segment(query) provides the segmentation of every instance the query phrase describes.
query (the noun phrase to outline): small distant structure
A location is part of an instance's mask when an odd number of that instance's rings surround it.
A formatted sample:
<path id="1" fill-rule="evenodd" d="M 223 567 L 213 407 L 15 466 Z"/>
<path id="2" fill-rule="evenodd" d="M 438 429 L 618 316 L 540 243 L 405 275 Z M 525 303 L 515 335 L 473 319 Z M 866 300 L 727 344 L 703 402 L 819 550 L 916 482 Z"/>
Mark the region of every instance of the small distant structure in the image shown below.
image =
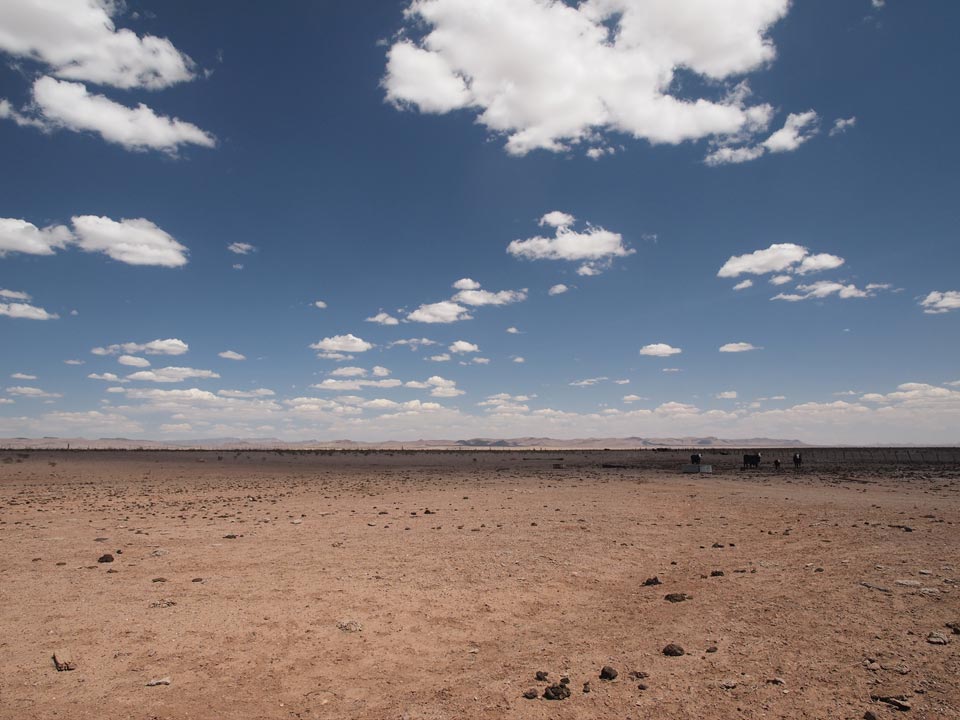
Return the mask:
<path id="1" fill-rule="evenodd" d="M 682 470 L 683 473 L 693 474 L 695 473 L 712 474 L 712 465 L 697 463 L 695 464 L 691 464 L 683 465 Z"/>

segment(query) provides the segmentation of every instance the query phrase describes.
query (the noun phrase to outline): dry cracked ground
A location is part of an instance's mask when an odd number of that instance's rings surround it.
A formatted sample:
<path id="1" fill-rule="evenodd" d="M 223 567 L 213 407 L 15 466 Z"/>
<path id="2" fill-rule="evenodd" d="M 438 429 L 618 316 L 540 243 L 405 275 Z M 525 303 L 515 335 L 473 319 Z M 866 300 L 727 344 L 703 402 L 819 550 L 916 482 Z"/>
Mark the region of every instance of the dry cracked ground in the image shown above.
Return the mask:
<path id="1" fill-rule="evenodd" d="M 222 718 L 769 718 L 960 717 L 960 464 L 919 459 L 897 464 L 862 453 L 852 460 L 806 450 L 803 471 L 740 471 L 736 454 L 710 456 L 715 475 L 681 475 L 682 452 L 356 452 L 352 453 L 188 452 L 0 452 L 0 718 L 129 718 L 159 720 Z M 670 644 L 684 653 L 664 654 Z"/>

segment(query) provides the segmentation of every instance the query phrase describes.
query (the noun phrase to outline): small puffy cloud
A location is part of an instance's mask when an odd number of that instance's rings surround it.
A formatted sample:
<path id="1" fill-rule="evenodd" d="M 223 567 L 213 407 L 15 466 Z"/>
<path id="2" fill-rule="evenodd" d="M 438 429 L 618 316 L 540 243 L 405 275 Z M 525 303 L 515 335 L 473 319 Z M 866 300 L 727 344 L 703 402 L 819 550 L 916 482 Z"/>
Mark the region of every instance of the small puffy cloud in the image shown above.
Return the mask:
<path id="1" fill-rule="evenodd" d="M 0 303 L 0 316 L 5 316 L 13 318 L 35 320 L 46 320 L 60 318 L 57 314 L 49 312 L 43 308 L 26 303 L 15 303 Z"/>
<path id="2" fill-rule="evenodd" d="M 145 358 L 129 355 L 122 355 L 116 359 L 118 363 L 127 366 L 143 368 L 151 365 L 150 361 Z"/>
<path id="3" fill-rule="evenodd" d="M 521 364 L 525 363 L 525 358 L 521 356 L 516 356 L 512 358 L 512 362 L 516 363 Z"/>
<path id="4" fill-rule="evenodd" d="M 478 306 L 493 305 L 497 306 L 515 303 L 525 300 L 527 296 L 525 291 L 506 290 L 495 292 L 479 289 L 469 289 L 459 291 L 452 299 L 453 301 L 476 307 Z"/>
<path id="5" fill-rule="evenodd" d="M 791 243 L 776 243 L 767 248 L 743 255 L 730 257 L 718 272 L 718 277 L 737 277 L 742 274 L 764 274 L 774 272 L 781 272 L 801 261 L 809 252 L 805 247 Z"/>
<path id="6" fill-rule="evenodd" d="M 630 380 L 628 379 L 618 379 L 613 381 L 615 385 L 616 384 L 619 385 L 623 385 L 630 384 Z"/>
<path id="7" fill-rule="evenodd" d="M 600 383 L 609 380 L 609 378 L 605 376 L 600 377 L 588 378 L 587 379 L 571 382 L 569 384 L 570 386 L 577 387 L 589 387 Z"/>
<path id="8" fill-rule="evenodd" d="M 234 242 L 227 246 L 227 249 L 234 254 L 245 255 L 249 254 L 256 249 L 252 244 L 240 242 Z"/>
<path id="9" fill-rule="evenodd" d="M 449 351 L 456 354 L 473 353 L 479 352 L 479 347 L 475 344 L 462 340 L 457 340 L 448 347 Z"/>
<path id="10" fill-rule="evenodd" d="M 373 376 L 378 377 L 385 377 L 389 376 L 392 372 L 387 368 L 379 365 L 373 367 L 371 372 Z"/>
<path id="11" fill-rule="evenodd" d="M 436 324 L 445 324 L 472 319 L 467 308 L 453 301 L 442 301 L 436 303 L 420 305 L 416 310 L 408 314 L 407 318 L 409 321 Z"/>
<path id="12" fill-rule="evenodd" d="M 388 388 L 400 387 L 404 384 L 399 380 L 395 379 L 387 379 L 373 380 L 356 378 L 350 379 L 336 379 L 328 378 L 317 384 L 311 385 L 312 388 L 331 391 L 348 391 L 359 390 L 365 387 Z"/>
<path id="13" fill-rule="evenodd" d="M 274 396 L 275 392 L 269 389 L 262 388 L 246 391 L 225 389 L 217 391 L 217 395 L 228 398 L 235 398 L 246 399 L 268 397 Z"/>
<path id="14" fill-rule="evenodd" d="M 9 376 L 14 379 L 23 380 L 36 380 L 37 376 L 20 372 L 15 372 Z"/>
<path id="15" fill-rule="evenodd" d="M 507 246 L 507 252 L 515 257 L 531 260 L 556 260 L 581 262 L 580 275 L 595 275 L 610 265 L 614 258 L 630 256 L 636 251 L 624 245 L 622 235 L 597 226 L 587 225 L 583 231 L 573 230 L 570 224 L 555 226 L 555 236 L 550 238 L 538 236 L 522 240 L 514 240 Z"/>
<path id="16" fill-rule="evenodd" d="M 724 391 L 719 393 L 715 397 L 718 399 L 735 399 L 738 397 L 738 393 L 735 391 Z"/>
<path id="17" fill-rule="evenodd" d="M 39 255 L 54 255 L 57 249 L 62 249 L 73 240 L 73 234 L 65 225 L 53 225 L 43 228 L 39 228 L 33 224 L 21 219 L 9 218 L 0 218 L 0 257 L 11 252 Z M 16 299 L 29 299 L 27 298 L 12 298 Z"/>
<path id="18" fill-rule="evenodd" d="M 157 339 L 143 344 L 130 342 L 102 347 L 96 347 L 91 350 L 92 354 L 101 356 L 123 354 L 144 353 L 150 355 L 165 355 L 178 356 L 186 353 L 189 349 L 188 344 L 175 338 Z"/>
<path id="19" fill-rule="evenodd" d="M 634 394 L 629 394 L 622 397 L 623 403 L 631 404 L 635 402 L 641 401 L 647 398 Z"/>
<path id="20" fill-rule="evenodd" d="M 325 338 L 309 346 L 312 349 L 330 353 L 351 353 L 364 352 L 372 349 L 374 345 L 352 334 L 340 335 Z"/>
<path id="21" fill-rule="evenodd" d="M 746 279 L 734 285 L 733 289 L 737 291 L 743 290 L 752 287 L 754 283 L 751 279 Z"/>
<path id="22" fill-rule="evenodd" d="M 662 368 L 661 372 L 668 373 L 677 373 L 681 372 L 681 368 L 670 367 L 666 367 L 668 368 Z"/>
<path id="23" fill-rule="evenodd" d="M 446 362 L 451 360 L 451 355 L 448 353 L 442 353 L 427 357 L 426 360 L 433 362 Z"/>
<path id="24" fill-rule="evenodd" d="M 213 371 L 184 367 L 171 366 L 152 370 L 140 371 L 128 375 L 127 379 L 135 381 L 145 381 L 161 383 L 175 383 L 194 378 L 205 379 L 214 379 L 221 376 Z"/>
<path id="25" fill-rule="evenodd" d="M 109 382 L 124 383 L 128 381 L 121 378 L 113 373 L 108 372 L 102 374 L 92 373 L 87 376 L 90 379 Z"/>
<path id="26" fill-rule="evenodd" d="M 313 306 L 319 309 L 325 309 L 329 306 L 326 302 L 321 300 L 318 300 L 313 303 Z"/>
<path id="27" fill-rule="evenodd" d="M 806 112 L 789 114 L 783 127 L 771 135 L 763 142 L 763 146 L 770 152 L 775 153 L 794 151 L 817 133 L 819 117 L 815 111 L 810 110 Z"/>
<path id="28" fill-rule="evenodd" d="M 479 282 L 469 278 L 462 278 L 454 283 L 452 287 L 458 290 L 478 290 L 481 286 Z"/>
<path id="29" fill-rule="evenodd" d="M 926 314 L 941 314 L 960 309 L 960 291 L 931 291 L 920 303 Z"/>
<path id="30" fill-rule="evenodd" d="M 31 301 L 31 295 L 21 291 L 14 291 L 7 289 L 0 289 L 0 298 L 16 300 Z"/>
<path id="31" fill-rule="evenodd" d="M 492 361 L 488 358 L 482 357 L 477 357 L 473 358 L 469 361 L 473 364 L 484 365 L 488 365 Z"/>
<path id="32" fill-rule="evenodd" d="M 382 325 L 399 325 L 399 320 L 385 312 L 382 311 L 371 317 L 366 318 L 366 322 L 376 323 Z"/>
<path id="33" fill-rule="evenodd" d="M 76 244 L 87 252 L 101 252 L 118 261 L 133 265 L 148 265 L 168 267 L 178 267 L 187 264 L 186 248 L 152 222 L 143 218 L 115 221 L 107 217 L 89 216 L 75 216 L 72 220 L 76 234 Z"/>
<path id="34" fill-rule="evenodd" d="M 510 327 L 506 328 L 506 332 L 509 334 L 521 334 L 521 331 L 515 327 Z"/>
<path id="35" fill-rule="evenodd" d="M 347 377 L 351 378 L 358 377 L 364 377 L 367 373 L 366 369 L 360 367 L 350 366 L 346 366 L 335 369 L 329 374 L 334 377 Z"/>
<path id="36" fill-rule="evenodd" d="M 6 388 L 6 392 L 13 395 L 26 398 L 48 399 L 61 398 L 63 394 L 48 392 L 36 387 L 26 386 L 15 386 Z"/>
<path id="37" fill-rule="evenodd" d="M 548 295 L 553 296 L 559 295 L 568 292 L 570 288 L 566 285 L 561 283 L 562 284 L 556 284 L 549 288 Z"/>
<path id="38" fill-rule="evenodd" d="M 227 350 L 222 352 L 218 353 L 218 356 L 222 358 L 231 360 L 238 361 L 246 360 L 246 356 L 232 350 Z"/>
<path id="39" fill-rule="evenodd" d="M 175 118 L 159 115 L 143 103 L 130 107 L 116 102 L 102 95 L 90 93 L 84 84 L 59 80 L 48 76 L 37 78 L 33 85 L 31 111 L 37 114 L 29 119 L 19 114 L 15 116 L 8 110 L 6 115 L 20 124 L 26 119 L 29 123 L 50 129 L 63 128 L 78 132 L 96 132 L 106 141 L 134 151 L 159 150 L 174 155 L 182 145 L 195 145 L 211 148 L 217 144 L 214 136 L 191 123 Z"/>
<path id="40" fill-rule="evenodd" d="M 407 339 L 402 339 L 390 342 L 387 347 L 391 348 L 397 346 L 403 346 L 410 347 L 411 351 L 416 351 L 422 346 L 429 346 L 436 345 L 437 342 L 427 338 L 409 338 Z"/>
<path id="41" fill-rule="evenodd" d="M 722 345 L 719 349 L 719 352 L 728 353 L 737 353 L 753 351 L 763 349 L 747 342 L 733 342 Z"/>
<path id="42" fill-rule="evenodd" d="M 770 299 L 791 302 L 797 302 L 812 299 L 822 299 L 834 295 L 842 299 L 861 298 L 873 297 L 879 286 L 875 286 L 869 289 L 861 289 L 852 284 L 847 284 L 831 281 L 818 281 L 814 283 L 797 285 L 795 293 L 781 293 Z"/>
<path id="43" fill-rule="evenodd" d="M 426 384 L 431 387 L 430 395 L 434 397 L 453 397 L 463 395 L 465 392 L 457 388 L 455 381 L 446 379 L 439 376 L 432 376 L 426 380 Z"/>
<path id="44" fill-rule="evenodd" d="M 737 147 L 723 146 L 709 152 L 704 161 L 708 166 L 715 166 L 731 164 L 739 164 L 751 161 L 757 159 L 763 155 L 765 151 L 761 145 Z"/>
<path id="45" fill-rule="evenodd" d="M 559 211 L 551 211 L 542 216 L 539 221 L 540 226 L 548 226 L 556 228 L 567 227 L 571 225 L 576 221 L 573 215 Z"/>
<path id="46" fill-rule="evenodd" d="M 66 359 L 68 360 L 64 360 L 64 363 L 68 365 L 75 366 L 83 365 L 84 361 L 83 360 L 73 359 Z"/>
<path id="47" fill-rule="evenodd" d="M 807 255 L 795 269 L 796 273 L 801 275 L 816 272 L 838 268 L 844 264 L 845 260 L 838 256 L 826 253 L 812 255 Z"/>
<path id="48" fill-rule="evenodd" d="M 793 277 L 789 275 L 777 275 L 772 277 L 767 281 L 774 286 L 780 286 L 788 283 L 792 281 Z"/>
<path id="49" fill-rule="evenodd" d="M 681 348 L 676 348 L 664 343 L 654 343 L 646 345 L 640 349 L 639 353 L 640 355 L 657 357 L 667 357 L 678 354 L 682 352 Z"/>
<path id="50" fill-rule="evenodd" d="M 857 119 L 854 115 L 848 118 L 840 118 L 836 119 L 829 132 L 831 137 L 841 134 L 854 127 L 856 123 Z"/>
<path id="51" fill-rule="evenodd" d="M 124 89 L 136 88 L 159 89 L 194 78 L 194 63 L 188 56 L 177 49 L 168 39 L 150 35 L 139 36 L 131 30 L 116 27 L 114 20 L 125 8 L 125 3 L 106 0 L 87 2 L 75 0 L 57 0 L 49 2 L 37 2 L 33 0 L 4 0 L 4 23 L 0 28 L 0 49 L 14 56 L 38 61 L 46 65 L 50 72 L 60 77 L 97 83 Z"/>

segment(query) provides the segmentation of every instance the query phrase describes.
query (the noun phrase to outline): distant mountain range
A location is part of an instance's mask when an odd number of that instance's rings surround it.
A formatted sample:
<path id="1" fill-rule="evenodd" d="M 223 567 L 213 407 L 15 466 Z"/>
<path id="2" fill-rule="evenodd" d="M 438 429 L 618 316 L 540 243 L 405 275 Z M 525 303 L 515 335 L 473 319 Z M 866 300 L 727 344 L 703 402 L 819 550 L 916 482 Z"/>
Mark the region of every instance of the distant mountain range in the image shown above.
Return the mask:
<path id="1" fill-rule="evenodd" d="M 365 450 L 433 449 L 444 450 L 469 449 L 562 449 L 577 450 L 677 448 L 705 448 L 804 447 L 809 445 L 795 439 L 751 438 L 729 439 L 703 437 L 644 438 L 640 437 L 560 439 L 544 437 L 496 438 L 474 438 L 463 440 L 434 440 L 363 442 L 347 440 L 320 441 L 316 440 L 289 442 L 274 438 L 241 439 L 237 438 L 216 438 L 176 441 L 141 440 L 122 438 L 103 438 L 97 439 L 45 437 L 41 438 L 0 438 L 0 449 L 117 449 L 121 450 L 144 449 L 192 449 L 215 450 L 237 449 L 250 450 L 309 450 L 320 449 Z"/>

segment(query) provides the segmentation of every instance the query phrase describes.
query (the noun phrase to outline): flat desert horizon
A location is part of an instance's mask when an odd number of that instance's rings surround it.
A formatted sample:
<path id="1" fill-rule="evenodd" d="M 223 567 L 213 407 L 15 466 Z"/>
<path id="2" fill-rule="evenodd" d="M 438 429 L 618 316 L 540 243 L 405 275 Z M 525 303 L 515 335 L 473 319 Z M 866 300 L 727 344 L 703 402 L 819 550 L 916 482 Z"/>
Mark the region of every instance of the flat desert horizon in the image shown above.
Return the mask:
<path id="1" fill-rule="evenodd" d="M 166 451 L 1 451 L 0 458 L 0 718 L 129 718 L 163 720 L 218 718 L 836 718 L 891 717 L 907 709 L 916 718 L 960 717 L 958 522 L 960 515 L 960 449 L 802 449 L 803 467 L 794 469 L 791 448 L 763 449 L 760 469 L 741 470 L 742 456 L 733 447 L 700 451 L 713 474 L 683 474 L 689 451 Z"/>

